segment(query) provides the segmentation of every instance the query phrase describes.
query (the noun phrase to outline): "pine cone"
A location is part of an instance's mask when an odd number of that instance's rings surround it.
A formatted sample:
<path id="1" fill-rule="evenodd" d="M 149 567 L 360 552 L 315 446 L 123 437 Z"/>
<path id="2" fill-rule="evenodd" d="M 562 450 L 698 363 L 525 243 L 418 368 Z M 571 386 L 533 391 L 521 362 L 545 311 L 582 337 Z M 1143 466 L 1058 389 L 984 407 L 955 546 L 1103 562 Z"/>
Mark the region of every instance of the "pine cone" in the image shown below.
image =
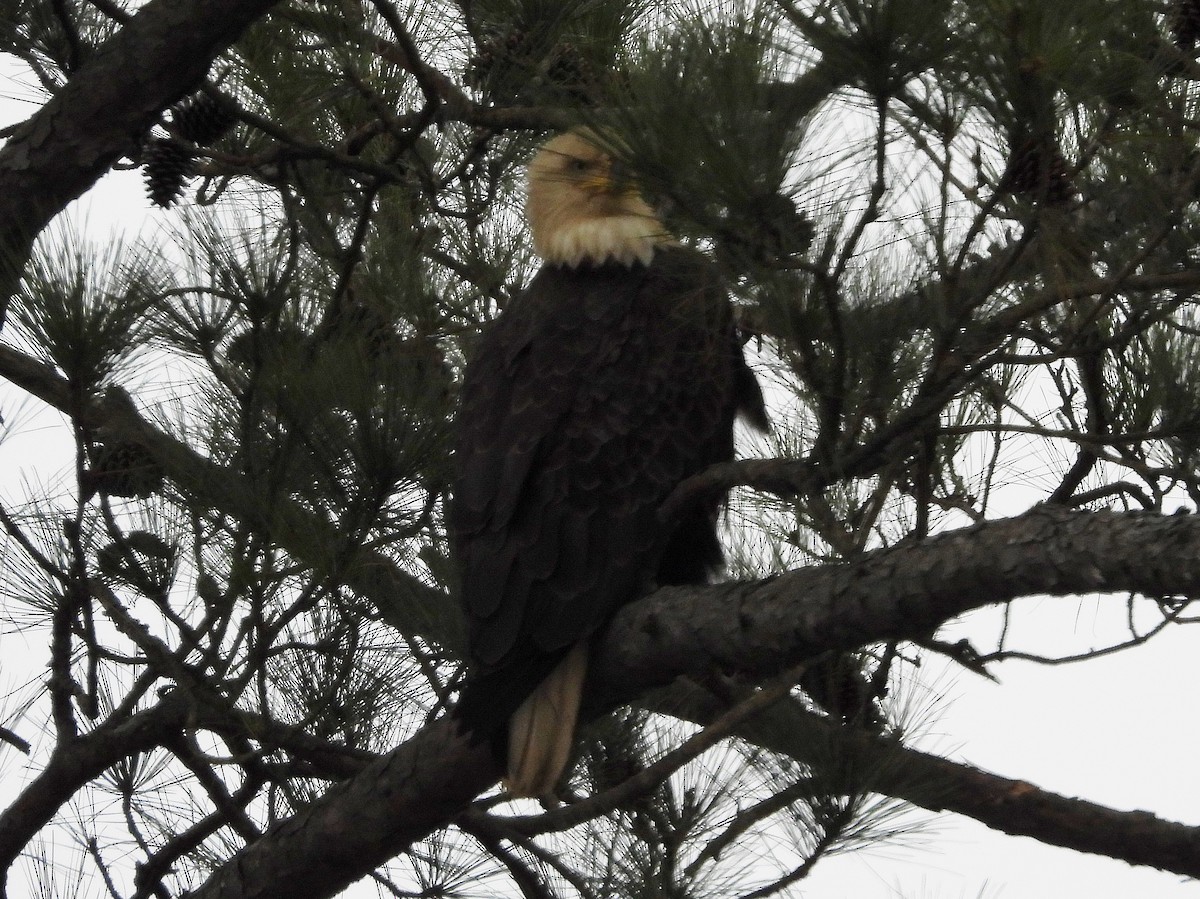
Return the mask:
<path id="1" fill-rule="evenodd" d="M 592 88 L 596 81 L 595 73 L 591 65 L 574 44 L 563 43 L 556 46 L 552 52 L 546 67 L 546 79 L 548 83 L 565 92 L 574 100 L 585 101 L 591 98 Z"/>
<path id="2" fill-rule="evenodd" d="M 1030 138 L 1014 143 L 1007 169 L 998 186 L 999 190 L 1028 195 L 1051 204 L 1059 204 L 1067 202 L 1075 195 L 1068 176 L 1068 165 L 1058 148 L 1050 141 Z"/>
<path id="3" fill-rule="evenodd" d="M 873 691 L 871 680 L 857 657 L 850 653 L 839 653 L 814 661 L 800 677 L 800 686 L 816 704 L 834 719 L 844 723 L 855 723 L 875 732 L 881 732 L 886 722 Z"/>
<path id="4" fill-rule="evenodd" d="M 83 473 L 82 486 L 85 500 L 89 500 L 96 494 L 126 498 L 145 498 L 160 490 L 164 479 L 162 469 L 150 454 L 138 444 L 129 442 L 99 443 L 92 452 L 93 466 Z"/>
<path id="5" fill-rule="evenodd" d="M 464 73 L 464 80 L 468 86 L 481 89 L 488 85 L 496 75 L 520 63 L 528 64 L 532 51 L 532 44 L 527 33 L 519 27 L 512 27 L 502 30 L 498 29 L 491 32 L 479 47 L 478 52 L 470 58 Z"/>
<path id="6" fill-rule="evenodd" d="M 528 55 L 530 51 L 530 41 L 526 32 L 520 28 L 512 28 L 502 36 L 500 43 L 503 48 L 504 55 L 513 58 L 517 58 Z"/>
<path id="7" fill-rule="evenodd" d="M 199 146 L 208 146 L 224 135 L 234 125 L 235 117 L 227 108 L 206 94 L 197 94 L 186 99 L 172 108 L 172 121 L 178 136 Z"/>
<path id="8" fill-rule="evenodd" d="M 182 143 L 168 138 L 154 138 L 146 145 L 143 155 L 144 175 L 148 197 L 157 206 L 168 208 L 176 202 L 193 170 L 193 158 L 191 150 Z"/>
<path id="9" fill-rule="evenodd" d="M 490 43 L 485 45 L 475 54 L 469 58 L 464 74 L 464 81 L 469 87 L 480 88 L 486 83 L 496 62 L 496 52 Z"/>
<path id="10" fill-rule="evenodd" d="M 367 302 L 357 297 L 352 290 L 339 299 L 335 307 L 331 309 L 321 333 L 315 336 L 320 344 L 330 340 L 348 340 L 358 342 L 372 359 L 377 359 L 393 350 L 396 345 L 404 343 L 391 319 L 379 304 Z"/>
<path id="11" fill-rule="evenodd" d="M 737 272 L 746 266 L 788 267 L 807 252 L 814 237 L 815 227 L 811 219 L 798 209 L 793 198 L 778 192 L 766 192 L 749 197 L 746 205 L 733 209 L 723 223 L 717 247 L 717 253 L 722 262 Z"/>
<path id="12" fill-rule="evenodd" d="M 177 565 L 177 549 L 152 532 L 137 530 L 125 534 L 122 540 L 103 547 L 97 554 L 97 561 L 100 571 L 108 577 L 132 587 L 144 595 L 152 597 L 165 595 L 173 583 Z"/>

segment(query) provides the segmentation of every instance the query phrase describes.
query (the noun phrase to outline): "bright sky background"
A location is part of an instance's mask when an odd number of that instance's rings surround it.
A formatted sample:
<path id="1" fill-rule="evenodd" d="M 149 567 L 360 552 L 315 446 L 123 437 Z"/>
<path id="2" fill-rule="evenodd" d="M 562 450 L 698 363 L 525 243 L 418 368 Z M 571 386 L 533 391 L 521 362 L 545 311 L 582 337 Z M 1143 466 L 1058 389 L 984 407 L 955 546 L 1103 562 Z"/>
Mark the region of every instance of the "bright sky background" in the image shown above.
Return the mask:
<path id="1" fill-rule="evenodd" d="M 996 670 L 999 685 L 931 662 L 921 671 L 917 701 L 937 709 L 921 747 L 1005 776 L 1024 779 L 1042 788 L 1123 809 L 1145 809 L 1169 819 L 1200 825 L 1200 724 L 1196 696 L 1200 680 L 1197 634 L 1186 628 L 1163 634 L 1145 647 L 1087 664 L 1049 668 L 1013 661 Z M 1175 876 L 997 834 L 965 818 L 917 813 L 928 825 L 903 841 L 822 861 L 812 876 L 787 895 L 839 899 L 1072 899 L 1183 899 L 1200 896 L 1200 884 L 1182 882 Z M 7 424 L 0 445 L 0 498 L 15 499 L 63 477 L 70 464 L 70 441 L 63 441 L 59 417 L 33 404 L 20 405 L 20 394 L 0 382 L 0 411 Z M 1124 599 L 1035 599 L 1020 603 L 1017 622 L 1047 649 L 1066 643 L 1100 645 L 1117 634 Z M 101 238 L 113 229 L 129 237 L 157 232 L 165 213 L 151 209 L 142 192 L 139 172 L 124 172 L 107 177 L 66 214 Z M 0 697 L 13 686 L 43 675 L 49 649 L 25 636 L 13 637 L 0 611 Z M 34 110 L 37 100 L 26 82 L 0 59 L 0 126 L 22 119 Z M 6 805 L 31 773 L 22 755 L 0 743 L 0 805 Z M 994 633 L 995 614 L 982 611 L 954 629 L 955 637 Z M 38 735 L 3 716 L 9 707 L 0 700 L 0 724 L 12 725 L 28 739 Z M 346 895 L 375 896 L 374 887 L 358 887 Z M 10 883 L 13 898 L 20 899 L 20 884 Z"/>

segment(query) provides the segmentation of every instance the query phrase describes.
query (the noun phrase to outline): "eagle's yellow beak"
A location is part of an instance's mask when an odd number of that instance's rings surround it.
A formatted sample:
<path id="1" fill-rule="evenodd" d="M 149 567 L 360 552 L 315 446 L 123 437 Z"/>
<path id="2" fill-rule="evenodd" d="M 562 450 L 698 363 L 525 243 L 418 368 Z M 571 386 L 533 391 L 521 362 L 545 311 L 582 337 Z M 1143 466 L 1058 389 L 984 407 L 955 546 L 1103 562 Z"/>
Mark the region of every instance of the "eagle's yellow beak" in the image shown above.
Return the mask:
<path id="1" fill-rule="evenodd" d="M 579 187 L 589 195 L 596 196 L 613 193 L 613 179 L 610 178 L 607 173 L 598 173 L 584 178 L 579 181 Z"/>
<path id="2" fill-rule="evenodd" d="M 618 198 L 641 198 L 641 192 L 637 183 L 624 171 L 624 167 L 617 163 L 610 163 L 597 172 L 589 174 L 579 182 L 579 186 L 587 193 L 592 196 L 606 196 Z"/>

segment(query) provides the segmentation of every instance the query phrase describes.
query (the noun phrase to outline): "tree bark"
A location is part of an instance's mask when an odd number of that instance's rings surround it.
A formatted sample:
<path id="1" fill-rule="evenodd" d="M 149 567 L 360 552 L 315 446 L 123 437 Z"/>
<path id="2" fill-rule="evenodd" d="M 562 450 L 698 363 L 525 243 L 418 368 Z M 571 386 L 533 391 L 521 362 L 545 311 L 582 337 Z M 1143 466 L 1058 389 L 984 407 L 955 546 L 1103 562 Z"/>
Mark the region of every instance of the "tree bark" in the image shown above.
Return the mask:
<path id="1" fill-rule="evenodd" d="M 752 743 L 817 767 L 844 767 L 851 759 L 867 790 L 900 799 L 934 812 L 948 811 L 969 817 L 1006 834 L 1031 837 L 1045 844 L 1103 856 L 1200 879 L 1200 827 L 1165 820 L 1145 811 L 1120 811 L 1080 799 L 1059 795 L 1023 780 L 1013 779 L 901 745 L 855 729 L 838 726 L 791 701 L 780 703 L 737 730 L 738 735 Z M 727 704 L 684 680 L 643 704 L 652 710 L 705 725 L 723 712 Z"/>
<path id="2" fill-rule="evenodd" d="M 619 612 L 598 648 L 590 690 L 593 715 L 681 675 L 724 670 L 762 677 L 829 650 L 924 634 L 943 621 L 974 608 L 1027 595 L 1138 591 L 1155 595 L 1200 596 L 1200 517 L 1108 512 L 1087 513 L 1047 508 L 873 553 L 853 562 L 795 571 L 767 581 L 664 590 Z M 485 747 L 471 749 L 444 718 L 265 836 L 226 864 L 192 896 L 201 899 L 287 895 L 293 899 L 328 896 L 444 824 L 499 775 Z M 1072 804 L 1064 817 L 1059 797 L 1027 789 L 1025 784 L 983 774 L 974 785 L 958 780 L 955 804 L 1003 823 L 1001 829 L 1035 835 L 1062 827 L 1081 834 L 1087 815 L 1111 810 Z M 1140 853 L 1144 862 L 1200 877 L 1197 831 L 1149 817 L 1135 831 L 1139 839 L 1158 839 L 1156 851 Z M 1129 851 L 1119 839 L 1091 843 L 1087 851 Z M 943 807 L 934 787 L 925 785 L 921 805 Z M 1130 823 L 1129 812 L 1106 817 L 1107 824 Z M 1033 810 L 1041 824 L 1020 823 L 1023 813 Z"/>
<path id="3" fill-rule="evenodd" d="M 178 733 L 187 723 L 192 704 L 182 692 L 175 692 L 153 707 L 115 724 L 105 724 L 85 736 L 57 746 L 44 769 L 21 792 L 15 801 L 0 814 L 0 896 L 5 895 L 5 883 L 12 864 L 39 830 L 84 786 L 120 760 L 138 752 L 147 752 L 161 745 L 171 734 Z"/>
<path id="4" fill-rule="evenodd" d="M 753 676 L 770 676 L 825 651 L 852 649 L 872 642 L 923 637 L 944 622 L 973 609 L 1030 595 L 1064 596 L 1096 592 L 1139 593 L 1151 596 L 1200 597 L 1200 516 L 1129 512 L 1085 512 L 1040 505 L 1027 513 L 868 553 L 856 561 L 792 571 L 767 580 L 659 590 L 650 599 L 627 606 L 615 619 L 592 670 L 596 680 L 620 702 L 682 674 L 700 676 L 711 671 L 734 671 Z"/>
<path id="5" fill-rule="evenodd" d="M 828 649 L 848 649 L 879 640 L 925 635 L 938 624 L 974 607 L 1040 593 L 1066 595 L 1094 591 L 1137 591 L 1152 595 L 1200 596 L 1200 517 L 1108 512 L 1090 513 L 1043 507 L 1023 515 L 868 554 L 856 562 L 790 572 L 767 581 L 665 590 L 624 610 L 614 622 L 594 665 L 590 704 L 595 711 L 627 701 L 682 674 L 704 675 L 715 669 L 763 677 Z M 905 756 L 907 777 L 879 775 L 878 790 L 928 808 L 954 810 L 999 830 L 1200 877 L 1196 830 L 1142 813 L 1119 812 L 1038 790 L 1027 784 L 920 754 Z M 254 516 L 255 505 L 235 473 L 219 468 L 140 418 L 126 397 L 109 398 L 90 413 L 145 445 L 184 491 L 231 514 Z M 452 643 L 457 630 L 446 621 L 452 605 L 438 590 L 418 589 L 389 560 L 374 553 L 347 573 L 347 584 L 377 603 L 391 605 L 390 619 L 407 632 Z M 456 785 L 457 800 L 444 807 L 446 818 L 424 830 L 386 828 L 378 835 L 361 827 L 356 838 L 368 843 L 349 852 L 353 857 L 385 859 L 451 818 L 465 792 L 485 790 L 499 774 L 477 758 Z M 51 404 L 66 409 L 66 383 L 50 368 L 8 348 L 0 347 L 0 373 Z M 325 553 L 328 525 L 297 510 L 279 536 L 288 550 L 307 562 L 316 545 Z M 419 811 L 439 799 L 383 782 L 365 786 L 366 794 L 395 792 L 399 803 L 413 802 L 416 810 L 406 821 L 429 821 Z M 272 870 L 266 861 L 275 837 L 270 835 L 254 848 L 256 869 Z M 403 785 L 410 751 L 405 743 L 390 770 Z M 236 876 L 222 870 L 222 893 L 199 895 L 234 895 Z M 301 856 L 317 870 L 328 864 L 316 850 Z M 804 759 L 812 744 L 783 750 Z M 1089 820 L 1106 822 L 1101 832 L 1089 826 Z M 325 841 L 319 830 L 313 837 L 319 848 Z M 761 735 L 756 741 L 780 749 Z"/>
<path id="6" fill-rule="evenodd" d="M 17 127 L 0 154 L 0 322 L 33 241 L 50 220 L 89 188 L 120 158 L 135 153 L 143 135 L 163 109 L 197 86 L 218 54 L 228 48 L 252 22 L 263 15 L 279 0 L 151 0 L 79 68 L 61 90 L 32 117 Z"/>
<path id="7" fill-rule="evenodd" d="M 439 719 L 388 755 L 369 765 L 362 773 L 334 787 L 310 807 L 270 829 L 261 840 L 249 846 L 215 872 L 203 886 L 188 895 L 192 899 L 297 899 L 332 896 L 437 828 L 445 826 L 501 775 L 488 743 L 471 744 L 448 718 Z"/>

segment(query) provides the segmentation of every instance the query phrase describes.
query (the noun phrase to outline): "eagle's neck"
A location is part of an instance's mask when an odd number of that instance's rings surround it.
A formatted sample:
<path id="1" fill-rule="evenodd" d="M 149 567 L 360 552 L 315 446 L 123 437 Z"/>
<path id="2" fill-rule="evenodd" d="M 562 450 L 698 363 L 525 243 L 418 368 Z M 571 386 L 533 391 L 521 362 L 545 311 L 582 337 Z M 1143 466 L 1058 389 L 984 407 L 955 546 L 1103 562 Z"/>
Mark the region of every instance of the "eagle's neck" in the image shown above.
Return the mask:
<path id="1" fill-rule="evenodd" d="M 567 216 L 557 226 L 534 230 L 534 248 L 546 263 L 574 268 L 585 264 L 598 265 L 610 262 L 631 266 L 636 263 L 649 264 L 657 247 L 673 242 L 660 222 L 651 215 L 628 214 L 597 217 Z"/>

